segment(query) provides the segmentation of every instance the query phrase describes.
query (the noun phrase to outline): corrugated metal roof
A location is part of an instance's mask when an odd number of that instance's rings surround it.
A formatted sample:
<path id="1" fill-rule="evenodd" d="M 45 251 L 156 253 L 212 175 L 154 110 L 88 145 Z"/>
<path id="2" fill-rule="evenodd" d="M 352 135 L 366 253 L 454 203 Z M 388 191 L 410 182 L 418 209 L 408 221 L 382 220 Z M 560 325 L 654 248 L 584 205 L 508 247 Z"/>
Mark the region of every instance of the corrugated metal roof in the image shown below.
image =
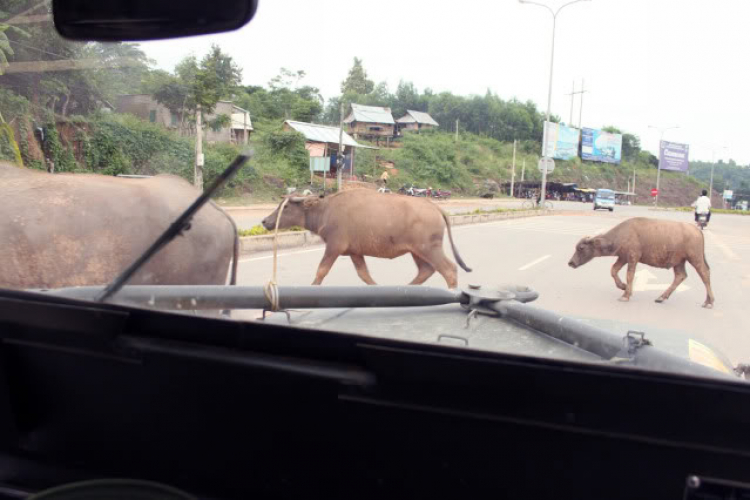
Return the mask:
<path id="1" fill-rule="evenodd" d="M 407 115 L 398 119 L 397 122 L 402 123 L 412 123 L 414 122 L 423 124 L 427 124 L 436 126 L 440 125 L 427 113 L 418 111 L 407 110 Z"/>
<path id="2" fill-rule="evenodd" d="M 285 122 L 295 130 L 303 134 L 307 140 L 315 142 L 334 143 L 338 144 L 339 138 L 340 128 L 330 126 L 301 122 L 286 120 Z M 347 146 L 360 147 L 360 145 L 350 136 L 345 131 L 343 134 L 343 144 Z"/>
<path id="3" fill-rule="evenodd" d="M 349 123 L 353 121 L 369 123 L 374 123 L 395 124 L 390 108 L 381 107 L 367 106 L 351 103 L 352 112 L 345 122 Z"/>

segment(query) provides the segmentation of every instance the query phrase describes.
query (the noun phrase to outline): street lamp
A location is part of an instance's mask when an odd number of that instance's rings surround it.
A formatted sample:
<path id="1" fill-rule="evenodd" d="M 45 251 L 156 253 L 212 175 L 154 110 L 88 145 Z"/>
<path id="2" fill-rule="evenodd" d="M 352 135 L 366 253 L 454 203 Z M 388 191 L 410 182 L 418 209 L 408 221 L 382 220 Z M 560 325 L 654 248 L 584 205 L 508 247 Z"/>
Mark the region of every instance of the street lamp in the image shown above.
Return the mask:
<path id="1" fill-rule="evenodd" d="M 655 206 L 659 207 L 658 206 L 658 202 L 660 181 L 661 159 L 661 152 L 664 133 L 668 130 L 673 129 L 678 129 L 680 126 L 662 127 L 658 127 L 650 125 L 647 127 L 660 131 L 660 136 L 659 151 L 660 153 L 659 158 L 659 162 L 657 168 L 657 181 L 656 185 L 657 193 L 655 197 Z"/>
<path id="2" fill-rule="evenodd" d="M 548 137 L 547 130 L 547 124 L 550 120 L 554 60 L 555 37 L 556 27 L 556 18 L 559 12 L 564 8 L 569 5 L 583 1 L 592 1 L 590 0 L 574 0 L 564 4 L 555 10 L 544 4 L 529 0 L 519 0 L 519 3 L 535 5 L 546 8 L 553 17 L 552 36 L 552 41 L 549 82 L 546 118 L 543 131 L 543 157 L 549 160 L 547 142 Z M 542 171 L 541 196 L 541 203 L 543 204 L 546 197 L 547 163 L 545 160 L 545 167 Z"/>

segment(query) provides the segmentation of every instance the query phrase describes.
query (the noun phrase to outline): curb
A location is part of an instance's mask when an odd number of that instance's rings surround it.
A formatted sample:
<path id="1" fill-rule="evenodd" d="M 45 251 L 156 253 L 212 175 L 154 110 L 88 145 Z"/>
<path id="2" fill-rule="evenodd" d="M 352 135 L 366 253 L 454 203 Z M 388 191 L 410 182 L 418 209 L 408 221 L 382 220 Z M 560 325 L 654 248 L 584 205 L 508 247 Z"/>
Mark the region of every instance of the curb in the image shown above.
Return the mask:
<path id="1" fill-rule="evenodd" d="M 530 210 L 523 211 L 461 215 L 449 215 L 451 226 L 457 226 L 490 222 L 501 220 L 549 215 L 554 212 L 550 210 Z M 278 238 L 278 249 L 301 247 L 322 243 L 322 239 L 309 231 L 279 233 Z M 273 250 L 274 235 L 265 235 L 240 237 L 240 256 L 246 256 L 254 253 Z"/>

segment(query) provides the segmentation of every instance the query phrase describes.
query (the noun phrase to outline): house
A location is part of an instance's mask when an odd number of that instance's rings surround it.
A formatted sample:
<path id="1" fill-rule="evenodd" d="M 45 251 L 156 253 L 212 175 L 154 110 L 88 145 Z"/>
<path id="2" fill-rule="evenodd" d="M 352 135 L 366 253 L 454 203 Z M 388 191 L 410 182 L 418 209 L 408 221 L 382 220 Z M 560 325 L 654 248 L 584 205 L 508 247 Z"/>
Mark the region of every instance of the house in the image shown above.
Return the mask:
<path id="1" fill-rule="evenodd" d="M 378 140 L 381 138 L 385 138 L 387 142 L 395 135 L 395 122 L 392 116 L 390 108 L 384 107 L 366 106 L 353 103 L 351 105 L 352 111 L 344 121 L 348 126 L 347 131 L 356 138 L 362 137 L 372 140 Z"/>
<path id="2" fill-rule="evenodd" d="M 211 143 L 220 142 L 236 144 L 246 144 L 250 134 L 253 130 L 249 112 L 235 105 L 229 101 L 219 101 L 211 114 L 204 116 L 207 122 L 223 114 L 229 117 L 229 125 L 215 131 L 209 127 L 205 128 L 204 138 L 206 142 Z M 118 96 L 116 111 L 120 113 L 127 113 L 160 125 L 166 128 L 178 130 L 184 124 L 180 113 L 174 112 L 159 102 L 150 94 L 128 94 Z"/>
<path id="3" fill-rule="evenodd" d="M 399 134 L 404 131 L 415 130 L 418 132 L 422 130 L 436 127 L 440 125 L 427 113 L 418 111 L 407 110 L 407 114 L 396 121 Z"/>
<path id="4" fill-rule="evenodd" d="M 345 132 L 341 135 L 341 129 L 338 127 L 288 120 L 283 124 L 283 130 L 294 130 L 302 134 L 306 138 L 305 146 L 311 156 L 311 171 L 324 171 L 332 175 L 336 173 L 336 158 L 338 154 L 340 134 L 342 140 L 343 152 L 345 159 L 343 172 L 353 174 L 354 148 L 361 148 L 376 149 L 371 147 L 358 144 L 350 135 Z"/>

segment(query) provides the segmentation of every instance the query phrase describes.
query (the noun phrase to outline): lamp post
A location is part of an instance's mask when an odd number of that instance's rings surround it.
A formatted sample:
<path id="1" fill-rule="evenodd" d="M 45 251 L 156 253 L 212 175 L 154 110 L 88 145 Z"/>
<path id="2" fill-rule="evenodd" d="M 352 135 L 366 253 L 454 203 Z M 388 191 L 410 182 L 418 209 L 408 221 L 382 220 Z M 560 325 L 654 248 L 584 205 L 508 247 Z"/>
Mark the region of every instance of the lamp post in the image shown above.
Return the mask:
<path id="1" fill-rule="evenodd" d="M 661 159 L 661 151 L 664 133 L 668 130 L 673 129 L 679 128 L 679 126 L 663 127 L 658 127 L 650 125 L 647 127 L 660 131 L 660 135 L 659 150 L 660 153 L 659 158 L 659 162 L 657 168 L 657 181 L 656 185 L 657 193 L 655 197 L 655 206 L 659 207 L 658 206 L 659 191 L 660 181 Z"/>
<path id="2" fill-rule="evenodd" d="M 574 0 L 564 4 L 555 10 L 544 4 L 529 0 L 519 0 L 519 3 L 535 5 L 543 7 L 549 11 L 553 18 L 552 33 L 552 39 L 550 63 L 550 69 L 546 118 L 543 131 L 543 156 L 549 160 L 547 142 L 548 137 L 547 130 L 547 124 L 550 120 L 551 110 L 551 103 L 555 45 L 556 21 L 558 13 L 564 8 L 575 3 L 583 1 L 591 1 L 589 0 Z M 547 163 L 545 163 L 545 167 L 542 171 L 541 196 L 541 203 L 543 204 L 546 197 Z"/>

